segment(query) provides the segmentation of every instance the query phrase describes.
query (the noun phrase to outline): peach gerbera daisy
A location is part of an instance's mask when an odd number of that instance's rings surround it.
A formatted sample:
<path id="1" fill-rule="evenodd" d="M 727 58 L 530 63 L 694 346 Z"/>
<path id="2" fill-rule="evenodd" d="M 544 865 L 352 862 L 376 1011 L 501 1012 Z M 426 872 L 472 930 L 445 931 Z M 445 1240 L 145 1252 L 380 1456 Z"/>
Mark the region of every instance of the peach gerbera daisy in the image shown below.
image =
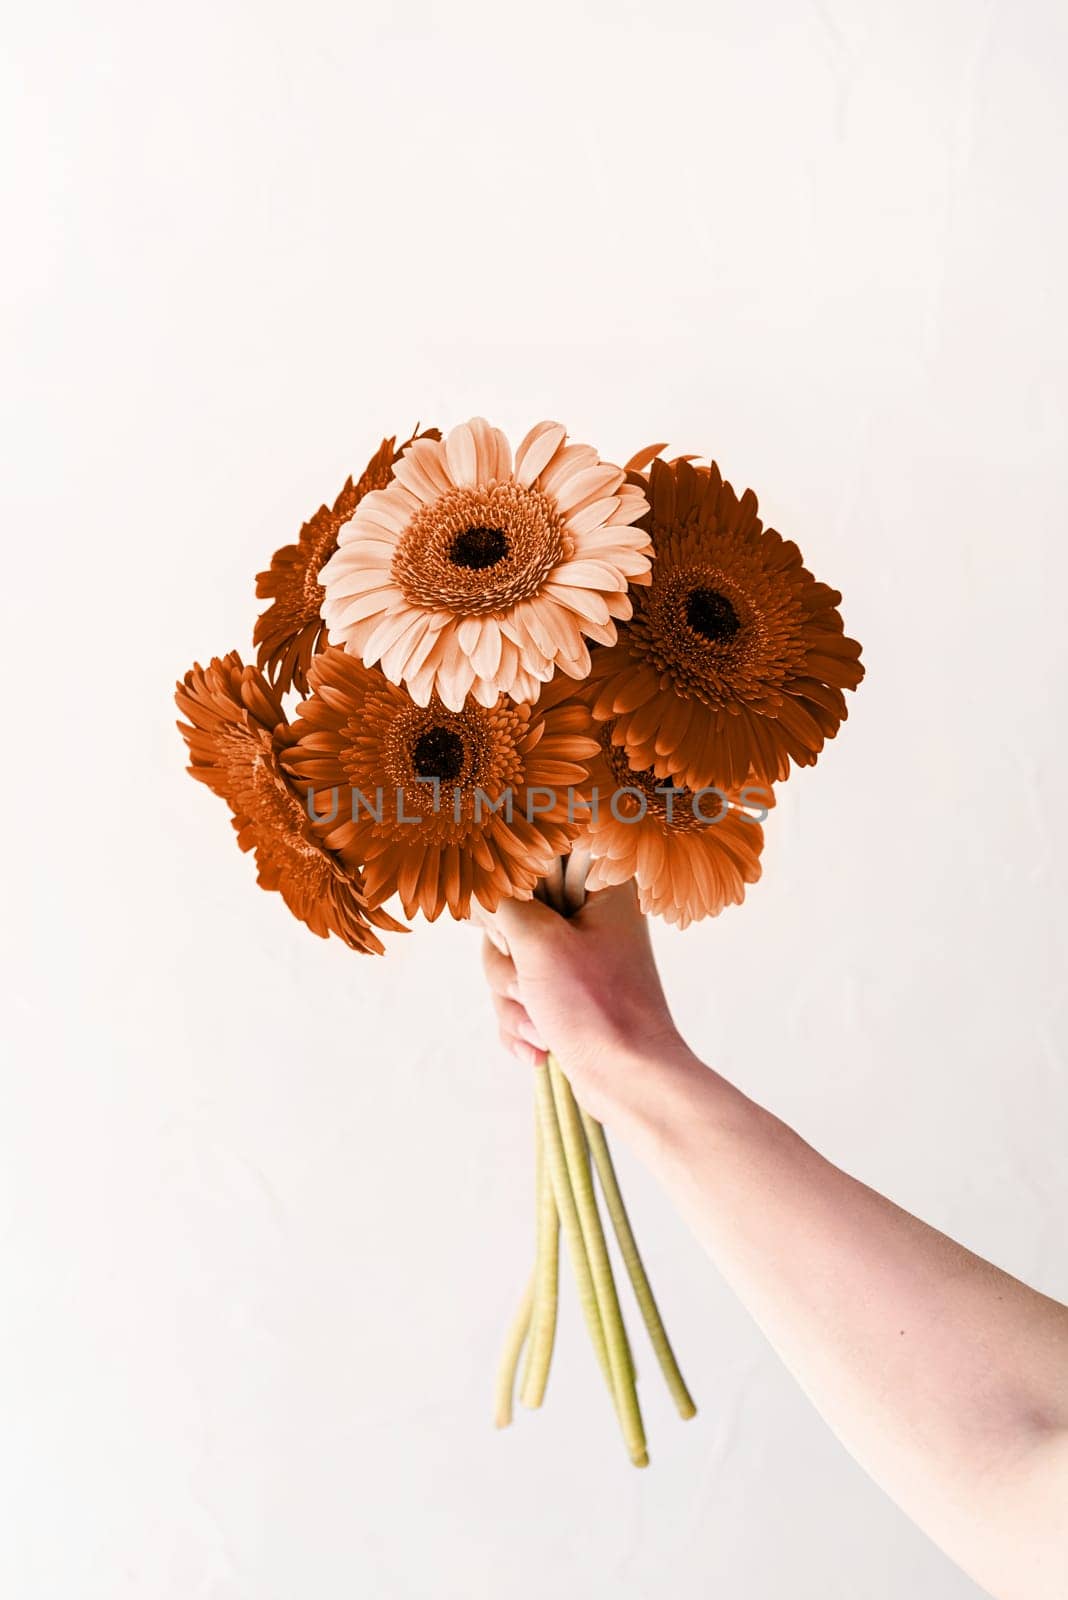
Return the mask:
<path id="1" fill-rule="evenodd" d="M 636 771 L 628 764 L 624 751 L 613 740 L 613 723 L 601 724 L 601 756 L 590 766 L 597 799 L 584 841 L 592 861 L 586 882 L 590 891 L 635 879 L 642 912 L 659 915 L 683 928 L 699 918 L 717 915 L 727 904 L 741 904 L 746 887 L 760 879 L 763 829 L 758 818 L 775 804 L 770 787 L 759 785 L 720 791 L 710 789 L 697 793 L 648 769 Z"/>
<path id="2" fill-rule="evenodd" d="M 624 746 L 631 764 L 696 788 L 716 783 L 735 788 L 751 778 L 770 783 L 787 777 L 790 762 L 810 766 L 848 714 L 843 690 L 856 688 L 863 676 L 859 644 L 844 635 L 838 593 L 811 577 L 796 545 L 762 525 L 752 491 L 738 498 L 716 468 L 652 460 L 649 473 L 650 527 L 656 558 L 649 587 L 636 593 L 634 616 L 612 649 L 596 652 L 587 693 L 596 718 L 614 721 L 613 739 Z"/>
<path id="3" fill-rule="evenodd" d="M 340 533 L 337 551 L 320 574 L 325 590 L 323 612 L 331 641 L 370 666 L 379 663 L 390 682 L 406 685 L 414 702 L 426 708 L 435 694 L 446 708 L 458 713 L 469 693 L 487 708 L 504 692 L 517 701 L 533 701 L 557 668 L 577 679 L 589 671 L 587 638 L 609 645 L 616 639 L 615 623 L 632 615 L 627 585 L 649 582 L 649 536 L 633 526 L 648 510 L 642 490 L 588 445 L 568 444 L 562 424 L 539 422 L 513 454 L 502 432 L 478 417 L 453 429 L 444 441 L 416 440 L 401 454 L 390 486 L 367 495 Z"/>
<path id="4" fill-rule="evenodd" d="M 569 704 L 543 712 L 501 696 L 491 708 L 470 699 L 459 711 L 448 709 L 436 695 L 422 708 L 405 690 L 339 649 L 330 647 L 310 664 L 311 697 L 302 705 L 284 761 L 296 785 L 314 793 L 309 803 L 323 820 L 325 841 L 346 860 L 360 863 L 368 896 L 374 906 L 397 892 L 407 917 L 419 912 L 432 921 L 447 908 L 456 919 L 469 916 L 473 898 L 490 911 L 505 897 L 530 899 L 538 881 L 583 828 L 581 808 L 568 802 L 570 789 L 588 781 L 587 760 L 598 753 L 585 706 Z"/>
<path id="5" fill-rule="evenodd" d="M 254 850 L 260 887 L 279 892 L 291 912 L 322 938 L 333 932 L 352 948 L 364 953 L 382 953 L 383 947 L 372 926 L 404 932 L 402 926 L 384 912 L 369 908 L 361 879 L 324 844 L 280 766 L 279 757 L 289 735 L 280 701 L 258 669 L 244 665 L 235 651 L 202 667 L 197 663 L 177 686 L 175 700 L 188 721 L 177 723 L 192 756 L 189 771 L 228 803 L 241 850 Z"/>
<path id="6" fill-rule="evenodd" d="M 416 438 L 440 438 L 437 430 L 418 431 L 397 451 L 395 437 L 384 439 L 357 482 L 348 478 L 332 508 L 323 505 L 302 528 L 297 543 L 276 551 L 268 570 L 257 575 L 256 596 L 274 601 L 257 619 L 254 634 L 258 663 L 283 695 L 293 686 L 303 695 L 307 687 L 307 671 L 311 656 L 322 647 L 326 628 L 321 615 L 323 592 L 319 579 L 321 568 L 336 550 L 339 532 L 367 493 L 384 488 L 390 482 L 398 455 Z"/>

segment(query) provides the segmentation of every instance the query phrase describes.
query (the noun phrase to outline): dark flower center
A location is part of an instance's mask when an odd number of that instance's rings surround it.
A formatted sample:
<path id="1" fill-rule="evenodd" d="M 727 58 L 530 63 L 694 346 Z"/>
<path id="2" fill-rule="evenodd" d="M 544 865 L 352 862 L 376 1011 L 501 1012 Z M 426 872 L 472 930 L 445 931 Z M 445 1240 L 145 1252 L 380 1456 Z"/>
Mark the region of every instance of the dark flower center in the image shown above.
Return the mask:
<path id="1" fill-rule="evenodd" d="M 432 727 L 419 736 L 413 750 L 413 761 L 416 775 L 421 778 L 436 778 L 443 781 L 455 780 L 463 770 L 465 753 L 463 741 L 459 735 L 450 729 L 439 727 Z"/>
<path id="2" fill-rule="evenodd" d="M 481 570 L 494 566 L 508 554 L 509 546 L 505 532 L 499 528 L 476 526 L 461 531 L 454 536 L 449 549 L 449 559 L 454 565 L 475 570 Z"/>
<path id="3" fill-rule="evenodd" d="M 709 641 L 724 641 L 733 638 L 740 628 L 740 622 L 734 607 L 728 598 L 714 589 L 698 588 L 690 592 L 686 601 L 686 620 L 690 628 Z"/>

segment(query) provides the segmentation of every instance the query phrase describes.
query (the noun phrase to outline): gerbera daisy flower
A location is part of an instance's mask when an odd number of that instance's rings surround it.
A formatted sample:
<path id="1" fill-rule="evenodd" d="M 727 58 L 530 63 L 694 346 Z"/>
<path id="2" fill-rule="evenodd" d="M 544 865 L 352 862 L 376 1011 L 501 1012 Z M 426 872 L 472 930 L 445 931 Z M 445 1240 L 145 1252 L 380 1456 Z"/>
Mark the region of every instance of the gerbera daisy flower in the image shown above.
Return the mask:
<path id="1" fill-rule="evenodd" d="M 315 933 L 325 939 L 331 931 L 352 948 L 364 953 L 381 953 L 384 948 L 371 925 L 403 932 L 402 926 L 385 913 L 369 908 L 360 878 L 325 845 L 281 767 L 279 757 L 289 735 L 279 698 L 258 669 L 244 665 L 236 652 L 203 666 L 195 665 L 176 688 L 176 702 L 188 721 L 177 723 L 191 752 L 190 773 L 228 802 L 241 850 L 254 850 L 260 887 L 279 892 L 289 909 Z"/>
<path id="2" fill-rule="evenodd" d="M 796 545 L 762 525 L 751 490 L 739 499 L 716 468 L 653 460 L 649 468 L 650 529 L 656 557 L 649 587 L 636 592 L 634 616 L 613 648 L 595 653 L 588 692 L 595 717 L 613 721 L 613 738 L 626 749 L 631 764 L 696 788 L 715 783 L 736 788 L 750 778 L 770 783 L 787 777 L 791 759 L 799 766 L 811 765 L 847 715 L 843 690 L 856 688 L 863 675 L 859 644 L 844 635 L 838 593 L 811 577 Z"/>
<path id="3" fill-rule="evenodd" d="M 614 742 L 612 721 L 600 725 L 601 757 L 590 765 L 596 804 L 583 843 L 593 861 L 586 880 L 590 891 L 635 879 L 642 912 L 658 915 L 684 928 L 697 919 L 717 915 L 726 905 L 742 903 L 746 887 L 760 879 L 764 831 L 758 818 L 775 804 L 770 787 L 752 784 L 740 789 L 694 791 L 647 768 L 637 772 L 629 764 L 622 748 Z"/>
<path id="4" fill-rule="evenodd" d="M 357 481 L 348 478 L 331 510 L 324 504 L 302 528 L 297 543 L 276 551 L 268 570 L 257 575 L 256 596 L 274 601 L 257 619 L 254 634 L 258 663 L 283 695 L 293 686 L 302 694 L 307 690 L 307 669 L 311 658 L 322 646 L 326 629 L 321 613 L 323 592 L 319 579 L 321 568 L 336 550 L 339 532 L 367 493 L 384 488 L 392 478 L 394 464 L 411 439 L 397 451 L 395 436 L 384 440 Z M 441 436 L 433 429 L 412 437 L 437 439 Z"/>
<path id="5" fill-rule="evenodd" d="M 447 909 L 456 918 L 468 917 L 473 899 L 491 911 L 506 897 L 530 899 L 538 881 L 583 828 L 583 817 L 569 792 L 588 781 L 587 759 L 597 754 L 587 708 L 572 703 L 543 711 L 501 696 L 491 708 L 470 699 L 460 711 L 450 709 L 436 696 L 420 707 L 405 689 L 336 647 L 315 657 L 310 668 L 311 693 L 292 728 L 297 738 L 282 758 L 295 783 L 314 792 L 309 804 L 324 821 L 326 843 L 348 861 L 360 862 L 369 899 L 376 906 L 396 892 L 408 917 L 419 911 L 431 921 Z"/>
<path id="6" fill-rule="evenodd" d="M 453 429 L 444 441 L 416 440 L 402 454 L 389 487 L 368 494 L 339 534 L 338 550 L 321 573 L 330 641 L 407 688 L 414 702 L 427 708 L 435 694 L 446 708 L 458 713 L 469 693 L 489 709 L 501 693 L 531 703 L 557 668 L 575 679 L 590 670 L 586 638 L 610 645 L 616 638 L 616 622 L 632 615 L 627 585 L 649 582 L 649 536 L 633 526 L 648 509 L 642 490 L 618 467 L 602 461 L 591 446 L 567 443 L 564 426 L 548 421 L 534 426 L 513 455 L 504 434 L 478 417 Z"/>

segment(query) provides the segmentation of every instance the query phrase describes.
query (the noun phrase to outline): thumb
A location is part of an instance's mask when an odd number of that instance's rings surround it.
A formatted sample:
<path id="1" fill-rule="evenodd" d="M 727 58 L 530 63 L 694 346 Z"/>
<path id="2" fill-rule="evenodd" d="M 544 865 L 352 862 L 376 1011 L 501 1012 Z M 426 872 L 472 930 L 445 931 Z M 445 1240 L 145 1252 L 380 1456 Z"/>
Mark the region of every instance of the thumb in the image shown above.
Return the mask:
<path id="1" fill-rule="evenodd" d="M 495 913 L 484 915 L 485 925 L 492 938 L 495 934 L 504 944 L 520 975 L 534 973 L 555 959 L 569 931 L 567 919 L 538 899 L 523 901 L 509 898 L 501 901 Z"/>

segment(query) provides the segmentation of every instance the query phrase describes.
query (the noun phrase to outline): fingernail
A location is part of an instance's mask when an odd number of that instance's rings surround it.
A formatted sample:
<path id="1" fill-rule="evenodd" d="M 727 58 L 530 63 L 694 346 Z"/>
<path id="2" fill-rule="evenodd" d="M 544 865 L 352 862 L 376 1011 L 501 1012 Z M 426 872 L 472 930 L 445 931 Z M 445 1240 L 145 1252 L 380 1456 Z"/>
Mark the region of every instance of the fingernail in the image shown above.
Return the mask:
<path id="1" fill-rule="evenodd" d="M 547 1049 L 533 1024 L 526 1022 L 520 1024 L 518 1030 L 522 1038 L 534 1048 L 542 1053 L 546 1053 Z"/>

